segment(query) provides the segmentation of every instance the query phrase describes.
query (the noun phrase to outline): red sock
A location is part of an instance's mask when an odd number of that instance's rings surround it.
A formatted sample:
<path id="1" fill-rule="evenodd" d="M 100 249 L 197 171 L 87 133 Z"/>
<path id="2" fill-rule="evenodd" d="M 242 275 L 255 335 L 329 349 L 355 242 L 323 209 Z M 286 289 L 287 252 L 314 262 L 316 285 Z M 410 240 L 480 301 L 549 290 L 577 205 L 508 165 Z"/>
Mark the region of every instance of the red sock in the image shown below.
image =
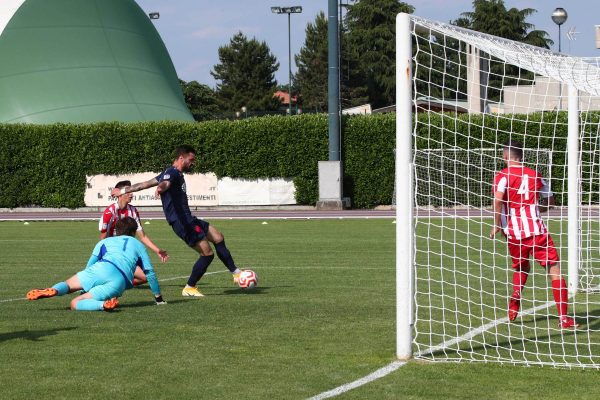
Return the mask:
<path id="1" fill-rule="evenodd" d="M 552 281 L 552 285 L 553 295 L 558 311 L 559 317 L 563 317 L 567 314 L 568 298 L 568 292 L 566 284 L 564 278 L 560 278 Z"/>
<path id="2" fill-rule="evenodd" d="M 513 274 L 513 293 L 512 297 L 518 299 L 520 299 L 521 293 L 526 283 L 528 276 L 529 271 L 517 270 L 515 270 Z"/>

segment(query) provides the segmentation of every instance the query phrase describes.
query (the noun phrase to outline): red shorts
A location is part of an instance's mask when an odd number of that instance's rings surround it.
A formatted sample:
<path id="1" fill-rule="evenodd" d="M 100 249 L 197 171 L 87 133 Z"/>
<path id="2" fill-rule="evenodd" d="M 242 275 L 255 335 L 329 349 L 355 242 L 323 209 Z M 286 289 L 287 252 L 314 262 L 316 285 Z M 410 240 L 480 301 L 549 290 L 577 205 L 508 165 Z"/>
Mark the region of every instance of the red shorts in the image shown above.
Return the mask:
<path id="1" fill-rule="evenodd" d="M 554 264 L 559 262 L 559 257 L 552 239 L 547 232 L 543 234 L 536 235 L 523 239 L 508 239 L 508 245 L 509 251 L 513 262 L 512 266 L 514 269 L 529 268 L 529 257 L 533 254 L 534 259 L 539 262 L 542 267 L 546 267 L 549 264 Z"/>

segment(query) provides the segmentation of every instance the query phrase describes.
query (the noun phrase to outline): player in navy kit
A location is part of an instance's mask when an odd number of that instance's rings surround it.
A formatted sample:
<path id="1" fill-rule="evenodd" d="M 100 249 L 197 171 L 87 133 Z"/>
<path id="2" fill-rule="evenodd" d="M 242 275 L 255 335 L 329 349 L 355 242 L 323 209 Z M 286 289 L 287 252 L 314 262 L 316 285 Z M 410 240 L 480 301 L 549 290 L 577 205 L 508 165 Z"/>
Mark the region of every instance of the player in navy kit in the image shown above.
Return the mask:
<path id="1" fill-rule="evenodd" d="M 186 145 L 175 148 L 175 157 L 172 165 L 156 177 L 144 182 L 138 183 L 122 189 L 112 189 L 111 196 L 119 196 L 156 186 L 156 194 L 161 200 L 165 217 L 175 233 L 191 247 L 199 253 L 200 257 L 194 265 L 186 286 L 182 289 L 182 295 L 186 297 L 203 297 L 202 293 L 195 287 L 197 283 L 205 273 L 208 267 L 214 258 L 214 253 L 209 243 L 213 243 L 218 257 L 233 275 L 234 282 L 237 283 L 241 270 L 237 268 L 229 250 L 226 246 L 223 234 L 207 222 L 193 216 L 189 208 L 185 181 L 183 173 L 190 171 L 195 162 L 196 152 L 193 147 Z"/>

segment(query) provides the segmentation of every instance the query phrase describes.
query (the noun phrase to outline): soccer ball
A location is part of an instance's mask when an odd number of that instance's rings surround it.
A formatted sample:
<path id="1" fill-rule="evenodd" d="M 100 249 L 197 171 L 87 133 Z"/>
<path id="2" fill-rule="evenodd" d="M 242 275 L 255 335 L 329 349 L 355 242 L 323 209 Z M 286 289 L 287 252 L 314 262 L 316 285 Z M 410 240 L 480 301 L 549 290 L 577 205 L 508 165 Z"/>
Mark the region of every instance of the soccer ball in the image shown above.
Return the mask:
<path id="1" fill-rule="evenodd" d="M 238 281 L 239 286 L 244 289 L 251 289 L 257 286 L 257 276 L 255 272 L 251 270 L 243 270 L 240 274 Z"/>

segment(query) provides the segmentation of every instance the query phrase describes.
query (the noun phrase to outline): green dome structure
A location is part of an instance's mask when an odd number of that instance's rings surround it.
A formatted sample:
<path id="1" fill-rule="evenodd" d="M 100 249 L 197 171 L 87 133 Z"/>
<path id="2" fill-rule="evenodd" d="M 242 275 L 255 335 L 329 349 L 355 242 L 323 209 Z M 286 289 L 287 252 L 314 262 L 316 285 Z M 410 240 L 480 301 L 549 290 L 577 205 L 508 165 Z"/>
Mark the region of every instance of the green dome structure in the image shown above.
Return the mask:
<path id="1" fill-rule="evenodd" d="M 167 50 L 152 22 L 134 0 L 1 0 L 0 5 L 0 123 L 83 123 L 107 121 L 120 121 L 124 122 L 170 120 L 194 121 L 186 105 L 175 69 Z"/>

